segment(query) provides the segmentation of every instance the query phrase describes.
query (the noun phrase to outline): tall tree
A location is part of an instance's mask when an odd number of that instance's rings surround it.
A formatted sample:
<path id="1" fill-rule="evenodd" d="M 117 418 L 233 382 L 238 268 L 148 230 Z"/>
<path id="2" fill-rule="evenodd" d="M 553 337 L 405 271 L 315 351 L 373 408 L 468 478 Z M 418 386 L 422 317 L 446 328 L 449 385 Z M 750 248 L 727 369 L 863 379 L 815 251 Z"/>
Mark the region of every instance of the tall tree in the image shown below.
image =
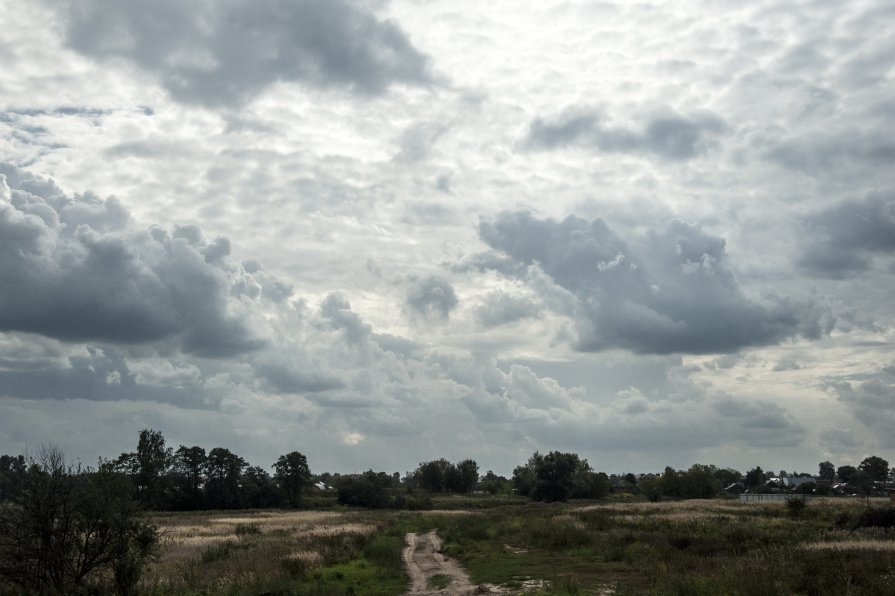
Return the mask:
<path id="1" fill-rule="evenodd" d="M 849 483 L 858 470 L 853 466 L 848 465 L 844 465 L 837 468 L 837 476 L 840 481 L 844 483 Z"/>
<path id="2" fill-rule="evenodd" d="M 240 481 L 243 471 L 248 465 L 245 460 L 225 448 L 218 447 L 211 450 L 208 454 L 206 466 L 207 478 L 205 486 L 206 502 L 211 508 L 220 509 L 229 509 L 243 507 Z"/>
<path id="3" fill-rule="evenodd" d="M 175 506 L 181 509 L 192 510 L 201 509 L 203 505 L 203 499 L 202 488 L 207 461 L 207 456 L 204 448 L 197 446 L 187 447 L 182 445 L 174 452 L 172 464 L 175 488 Z"/>
<path id="4" fill-rule="evenodd" d="M 765 473 L 760 466 L 756 466 L 756 467 L 748 471 L 744 479 L 744 483 L 747 488 L 754 490 L 763 488 L 766 480 Z"/>
<path id="5" fill-rule="evenodd" d="M 306 456 L 296 451 L 281 455 L 273 466 L 275 471 L 274 478 L 291 507 L 296 507 L 300 504 L 302 491 L 311 484 L 311 475 Z"/>
<path id="6" fill-rule="evenodd" d="M 554 451 L 549 453 L 540 460 L 536 466 L 535 471 L 536 482 L 532 494 L 532 499 L 544 501 L 566 501 L 573 496 L 576 486 L 576 481 L 581 475 L 581 461 L 577 454 Z M 589 469 L 585 461 L 584 465 Z"/>
<path id="7" fill-rule="evenodd" d="M 872 481 L 881 482 L 885 482 L 887 479 L 889 468 L 888 462 L 880 457 L 876 456 L 870 456 L 866 458 L 859 464 L 858 469 L 868 475 Z"/>
<path id="8" fill-rule="evenodd" d="M 137 489 L 143 491 L 143 502 L 152 507 L 158 507 L 162 504 L 163 488 L 163 478 L 169 467 L 172 455 L 171 448 L 166 449 L 164 436 L 161 432 L 149 429 L 140 430 L 137 451 L 137 460 L 139 467 L 137 478 Z"/>
<path id="9" fill-rule="evenodd" d="M 422 489 L 432 492 L 442 492 L 448 489 L 448 482 L 456 471 L 451 469 L 453 465 L 444 458 L 421 463 L 413 475 L 414 482 Z"/>
<path id="10" fill-rule="evenodd" d="M 241 484 L 245 505 L 252 508 L 266 508 L 279 506 L 281 502 L 279 493 L 276 485 L 270 475 L 261 466 L 248 466 L 242 474 Z"/>
<path id="11" fill-rule="evenodd" d="M 471 459 L 466 459 L 459 462 L 455 465 L 458 479 L 457 486 L 457 492 L 468 493 L 474 491 L 479 481 L 478 466 L 477 462 Z"/>
<path id="12" fill-rule="evenodd" d="M 834 482 L 836 475 L 836 471 L 834 466 L 831 462 L 827 461 L 819 462 L 819 468 L 818 475 L 819 479 L 824 480 L 830 482 Z"/>
<path id="13" fill-rule="evenodd" d="M 27 468 L 26 461 L 23 455 L 13 456 L 3 454 L 0 458 L 0 501 L 8 500 L 16 496 L 27 472 Z"/>
<path id="14" fill-rule="evenodd" d="M 536 451 L 529 459 L 525 465 L 517 466 L 513 471 L 512 482 L 513 488 L 517 494 L 525 496 L 531 496 L 537 480 L 536 473 L 537 467 L 542 460 L 544 456 Z"/>

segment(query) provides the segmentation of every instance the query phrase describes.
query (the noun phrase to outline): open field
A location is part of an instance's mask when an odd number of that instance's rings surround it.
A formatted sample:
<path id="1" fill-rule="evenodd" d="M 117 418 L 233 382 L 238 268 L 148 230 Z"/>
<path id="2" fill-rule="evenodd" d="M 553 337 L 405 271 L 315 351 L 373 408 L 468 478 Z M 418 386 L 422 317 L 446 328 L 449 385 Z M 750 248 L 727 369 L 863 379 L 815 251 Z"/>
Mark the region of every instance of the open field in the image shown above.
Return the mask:
<path id="1" fill-rule="evenodd" d="M 633 503 L 510 504 L 471 499 L 466 510 L 453 498 L 450 510 L 421 512 L 327 510 L 157 514 L 152 517 L 163 532 L 161 556 L 148 572 L 140 590 L 146 594 L 403 594 L 411 585 L 400 560 L 406 533 L 437 530 L 445 552 L 465 566 L 473 585 L 486 583 L 512 590 L 548 594 L 895 594 L 895 534 L 892 529 L 854 526 L 867 505 L 863 500 L 812 501 L 801 511 L 792 511 L 785 503 L 743 504 L 730 500 Z"/>

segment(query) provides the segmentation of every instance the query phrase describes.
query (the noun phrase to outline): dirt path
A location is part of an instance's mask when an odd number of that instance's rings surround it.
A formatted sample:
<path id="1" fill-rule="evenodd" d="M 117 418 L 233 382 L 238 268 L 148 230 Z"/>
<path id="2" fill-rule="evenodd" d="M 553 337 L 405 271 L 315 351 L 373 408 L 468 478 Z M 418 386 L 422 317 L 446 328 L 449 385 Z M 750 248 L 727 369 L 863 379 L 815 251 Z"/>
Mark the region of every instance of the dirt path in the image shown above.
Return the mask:
<path id="1" fill-rule="evenodd" d="M 425 595 L 464 596 L 476 593 L 489 593 L 490 591 L 478 592 L 463 568 L 454 560 L 447 557 L 441 553 L 442 543 L 435 530 L 425 533 L 408 533 L 405 538 L 406 545 L 402 557 L 411 580 L 411 587 L 408 595 L 420 596 Z"/>

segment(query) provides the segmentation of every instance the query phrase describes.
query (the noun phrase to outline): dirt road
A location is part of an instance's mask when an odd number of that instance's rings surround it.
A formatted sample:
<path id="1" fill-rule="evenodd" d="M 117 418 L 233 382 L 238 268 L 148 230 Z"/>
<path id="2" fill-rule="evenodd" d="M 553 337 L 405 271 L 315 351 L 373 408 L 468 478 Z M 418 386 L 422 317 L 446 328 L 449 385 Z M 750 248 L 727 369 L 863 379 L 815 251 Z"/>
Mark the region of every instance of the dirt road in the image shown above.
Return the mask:
<path id="1" fill-rule="evenodd" d="M 476 587 L 461 566 L 454 560 L 447 557 L 441 553 L 442 543 L 435 530 L 425 533 L 408 533 L 405 538 L 406 545 L 402 556 L 411 580 L 409 595 L 419 596 L 426 595 L 463 596 L 476 593 Z"/>

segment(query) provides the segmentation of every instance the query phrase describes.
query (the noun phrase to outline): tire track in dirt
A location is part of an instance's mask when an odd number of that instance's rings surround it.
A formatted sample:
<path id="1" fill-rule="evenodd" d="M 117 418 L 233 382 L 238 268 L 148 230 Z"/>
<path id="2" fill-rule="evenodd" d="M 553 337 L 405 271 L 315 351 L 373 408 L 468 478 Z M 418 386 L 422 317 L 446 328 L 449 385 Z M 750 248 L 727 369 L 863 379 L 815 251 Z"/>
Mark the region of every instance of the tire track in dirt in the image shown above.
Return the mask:
<path id="1" fill-rule="evenodd" d="M 487 589 L 483 592 L 472 583 L 468 575 L 458 562 L 442 554 L 442 543 L 435 530 L 425 533 L 408 533 L 405 537 L 406 546 L 402 553 L 402 557 L 411 580 L 411 586 L 407 594 L 414 596 L 464 596 L 476 593 L 490 593 Z M 443 576 L 442 581 L 448 581 L 444 589 L 430 588 L 430 582 L 437 576 Z"/>

